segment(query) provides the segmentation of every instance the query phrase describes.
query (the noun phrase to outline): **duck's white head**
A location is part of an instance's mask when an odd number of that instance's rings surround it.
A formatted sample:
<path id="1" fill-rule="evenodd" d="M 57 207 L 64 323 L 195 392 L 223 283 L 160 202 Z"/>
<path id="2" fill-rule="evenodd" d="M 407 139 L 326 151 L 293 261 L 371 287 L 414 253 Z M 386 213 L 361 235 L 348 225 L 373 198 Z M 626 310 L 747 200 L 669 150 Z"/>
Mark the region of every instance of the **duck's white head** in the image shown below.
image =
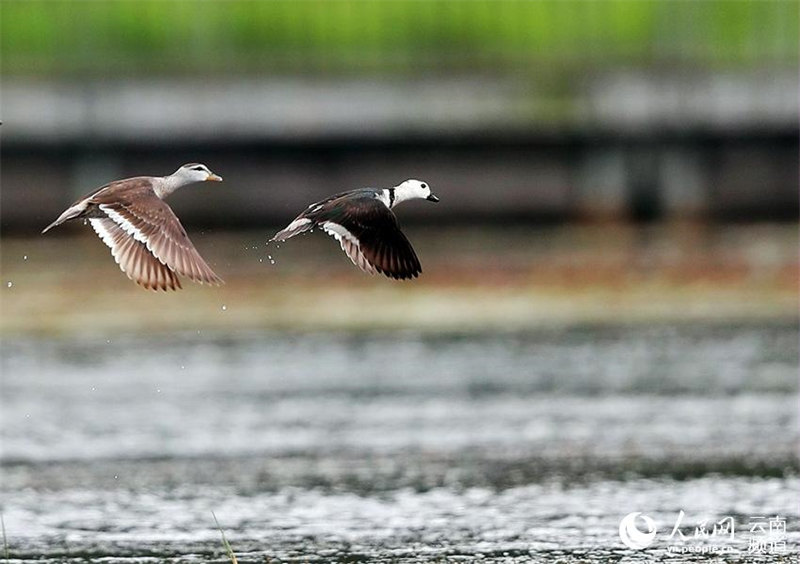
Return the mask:
<path id="1" fill-rule="evenodd" d="M 183 185 L 196 182 L 211 181 L 222 181 L 221 177 L 211 172 L 205 165 L 198 163 L 189 163 L 183 165 L 170 176 L 177 179 Z"/>
<path id="2" fill-rule="evenodd" d="M 409 179 L 398 185 L 394 189 L 395 192 L 394 205 L 407 200 L 414 199 L 425 199 L 434 202 L 439 202 L 439 198 L 433 194 L 428 184 L 424 182 L 414 179 Z"/>

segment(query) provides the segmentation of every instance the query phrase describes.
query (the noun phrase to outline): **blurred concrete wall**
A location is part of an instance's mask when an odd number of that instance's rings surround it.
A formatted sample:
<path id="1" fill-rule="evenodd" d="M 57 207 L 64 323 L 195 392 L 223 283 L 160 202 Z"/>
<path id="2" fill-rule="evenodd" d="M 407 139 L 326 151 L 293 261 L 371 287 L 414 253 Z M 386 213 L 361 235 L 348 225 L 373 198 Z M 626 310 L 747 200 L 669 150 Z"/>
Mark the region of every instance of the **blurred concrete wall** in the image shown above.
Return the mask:
<path id="1" fill-rule="evenodd" d="M 78 196 L 112 179 L 138 174 L 166 175 L 182 163 L 201 160 L 227 179 L 220 189 L 175 195 L 185 220 L 240 227 L 280 223 L 312 200 L 340 190 L 368 185 L 388 186 L 410 177 L 421 177 L 435 186 L 447 205 L 436 210 L 436 221 L 567 220 L 585 218 L 642 219 L 677 218 L 793 219 L 798 211 L 798 115 L 796 75 L 787 73 L 767 76 L 680 77 L 617 75 L 589 80 L 562 119 L 544 119 L 535 109 L 540 101 L 519 84 L 463 78 L 459 80 L 297 82 L 247 81 L 202 87 L 192 81 L 127 81 L 123 84 L 8 81 L 3 86 L 2 229 L 37 229 Z M 404 216 L 425 221 L 431 209 L 412 207 Z"/>

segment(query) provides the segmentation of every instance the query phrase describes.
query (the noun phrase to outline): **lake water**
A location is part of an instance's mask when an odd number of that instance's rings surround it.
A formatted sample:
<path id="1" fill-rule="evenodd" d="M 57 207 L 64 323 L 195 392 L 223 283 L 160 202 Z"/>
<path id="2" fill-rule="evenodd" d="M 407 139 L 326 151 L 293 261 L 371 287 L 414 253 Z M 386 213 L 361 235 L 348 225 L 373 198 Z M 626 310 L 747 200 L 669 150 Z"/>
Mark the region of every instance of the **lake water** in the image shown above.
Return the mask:
<path id="1" fill-rule="evenodd" d="M 345 333 L 264 333 L 221 336 L 191 333 L 161 338 L 4 340 L 2 359 L 2 509 L 11 561 L 78 562 L 222 562 L 226 558 L 211 512 L 215 512 L 241 562 L 456 562 L 707 561 L 707 556 L 669 552 L 679 549 L 728 551 L 714 556 L 718 561 L 795 562 L 800 548 L 800 467 L 798 460 L 798 328 L 795 323 L 727 326 L 676 325 L 578 327 L 505 334 Z M 658 532 L 648 548 L 636 552 L 622 545 L 618 531 L 620 519 L 632 511 L 651 516 Z M 749 550 L 758 518 L 787 526 L 768 554 Z M 709 527 L 728 516 L 735 522 L 735 537 L 693 537 L 704 519 Z M 682 510 L 678 535 L 669 536 Z"/>

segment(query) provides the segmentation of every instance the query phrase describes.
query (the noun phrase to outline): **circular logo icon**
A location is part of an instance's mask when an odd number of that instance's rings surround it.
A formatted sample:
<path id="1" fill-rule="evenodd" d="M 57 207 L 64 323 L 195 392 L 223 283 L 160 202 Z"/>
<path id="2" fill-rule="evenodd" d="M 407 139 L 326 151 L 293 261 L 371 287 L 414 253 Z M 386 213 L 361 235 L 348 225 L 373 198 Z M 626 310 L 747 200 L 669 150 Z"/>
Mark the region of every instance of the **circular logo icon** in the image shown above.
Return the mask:
<path id="1" fill-rule="evenodd" d="M 656 527 L 654 521 L 649 517 L 638 512 L 634 512 L 625 516 L 621 521 L 619 527 L 619 534 L 622 541 L 628 548 L 639 550 L 643 549 L 651 545 L 655 539 L 656 531 Z M 641 517 L 647 527 L 647 532 L 640 531 L 636 526 L 636 519 Z"/>

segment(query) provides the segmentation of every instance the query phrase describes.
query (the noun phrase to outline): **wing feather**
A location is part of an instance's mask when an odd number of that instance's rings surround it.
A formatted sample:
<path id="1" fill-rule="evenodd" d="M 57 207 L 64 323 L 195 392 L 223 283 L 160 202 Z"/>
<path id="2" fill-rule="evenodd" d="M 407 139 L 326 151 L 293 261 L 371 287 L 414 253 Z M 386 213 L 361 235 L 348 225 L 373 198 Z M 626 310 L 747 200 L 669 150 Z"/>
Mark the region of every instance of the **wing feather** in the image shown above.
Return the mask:
<path id="1" fill-rule="evenodd" d="M 136 240 L 145 245 L 154 256 L 179 274 L 186 276 L 196 282 L 212 284 L 224 283 L 205 262 L 189 239 L 183 227 L 171 208 L 154 194 L 142 193 L 136 198 L 131 198 L 100 204 L 99 209 L 104 212 L 127 233 Z"/>
<path id="2" fill-rule="evenodd" d="M 111 249 L 112 255 L 122 271 L 132 280 L 147 289 L 158 290 L 175 290 L 181 288 L 180 282 L 174 272 L 150 252 L 145 245 L 131 236 L 121 227 L 110 218 L 91 218 L 90 223 L 103 242 Z"/>
<path id="3" fill-rule="evenodd" d="M 340 241 L 343 249 L 355 264 L 367 272 L 373 273 L 378 272 L 395 279 L 411 279 L 422 273 L 419 260 L 412 246 L 400 229 L 395 214 L 379 200 L 367 193 L 355 197 L 351 194 L 345 194 L 327 201 L 324 205 L 311 207 L 309 212 L 301 216 L 310 219 Z M 351 242 L 349 250 L 342 242 L 345 238 Z"/>

